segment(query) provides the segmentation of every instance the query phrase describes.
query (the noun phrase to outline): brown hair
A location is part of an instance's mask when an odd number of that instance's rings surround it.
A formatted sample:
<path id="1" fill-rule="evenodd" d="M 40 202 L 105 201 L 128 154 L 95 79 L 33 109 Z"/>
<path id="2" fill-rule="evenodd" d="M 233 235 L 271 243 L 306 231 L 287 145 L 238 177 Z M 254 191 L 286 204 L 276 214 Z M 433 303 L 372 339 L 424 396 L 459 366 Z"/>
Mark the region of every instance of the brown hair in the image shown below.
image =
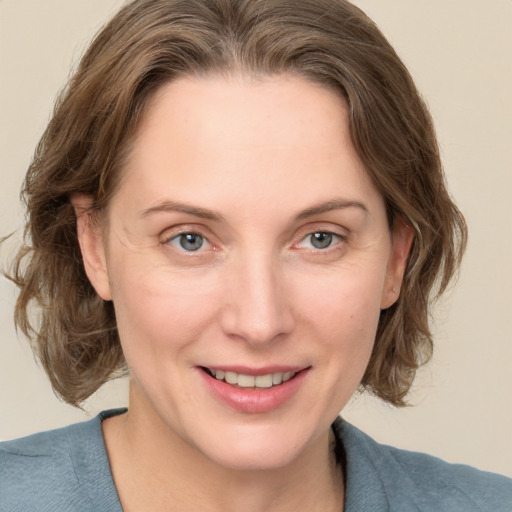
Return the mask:
<path id="1" fill-rule="evenodd" d="M 241 72 L 259 75 L 292 73 L 337 89 L 347 100 L 352 141 L 368 172 L 386 201 L 390 225 L 398 215 L 413 228 L 415 236 L 399 300 L 391 308 L 382 311 L 374 350 L 361 386 L 388 402 L 402 406 L 418 367 L 432 356 L 432 339 L 428 322 L 431 301 L 445 289 L 459 265 L 466 241 L 466 228 L 463 217 L 448 196 L 431 118 L 404 65 L 374 23 L 360 10 L 344 0 L 136 0 L 125 5 L 95 38 L 60 98 L 28 170 L 22 192 L 28 214 L 24 242 L 14 262 L 11 277 L 20 289 L 15 312 L 15 323 L 29 338 L 56 391 L 65 401 L 77 406 L 109 379 L 126 369 L 117 331 L 113 305 L 100 299 L 86 277 L 77 240 L 75 214 L 68 198 L 76 192 L 90 195 L 98 212 L 108 205 L 136 128 L 148 102 L 158 88 L 178 75 Z M 36 320 L 29 313 L 32 303 L 39 306 Z"/>

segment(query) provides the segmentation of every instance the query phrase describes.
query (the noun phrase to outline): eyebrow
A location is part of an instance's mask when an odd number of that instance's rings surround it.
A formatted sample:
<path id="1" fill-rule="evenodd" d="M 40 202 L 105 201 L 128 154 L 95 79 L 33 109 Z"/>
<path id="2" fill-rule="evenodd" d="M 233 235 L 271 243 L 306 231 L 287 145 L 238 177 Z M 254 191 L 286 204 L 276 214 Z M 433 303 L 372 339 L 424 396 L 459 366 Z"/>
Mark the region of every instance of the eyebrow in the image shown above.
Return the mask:
<path id="1" fill-rule="evenodd" d="M 173 201 L 166 200 L 154 206 L 139 212 L 141 217 L 146 217 L 152 214 L 162 212 L 178 212 L 192 215 L 201 218 L 221 222 L 225 220 L 223 216 L 218 212 L 211 210 Z M 296 220 L 301 220 L 316 215 L 336 210 L 355 207 L 360 209 L 365 213 L 370 212 L 363 202 L 341 199 L 333 199 L 305 209 L 296 216 Z"/>
<path id="2" fill-rule="evenodd" d="M 305 210 L 304 210 L 297 215 L 296 219 L 300 220 L 316 215 L 336 210 L 355 207 L 360 209 L 366 214 L 370 212 L 364 203 L 357 201 L 348 200 L 340 199 L 334 199 L 319 204 Z"/>
<path id="3" fill-rule="evenodd" d="M 140 214 L 142 217 L 146 217 L 154 213 L 163 212 L 177 212 L 189 214 L 197 217 L 220 222 L 224 220 L 224 217 L 219 213 L 215 211 L 172 201 L 164 201 L 156 205 L 141 211 Z"/>

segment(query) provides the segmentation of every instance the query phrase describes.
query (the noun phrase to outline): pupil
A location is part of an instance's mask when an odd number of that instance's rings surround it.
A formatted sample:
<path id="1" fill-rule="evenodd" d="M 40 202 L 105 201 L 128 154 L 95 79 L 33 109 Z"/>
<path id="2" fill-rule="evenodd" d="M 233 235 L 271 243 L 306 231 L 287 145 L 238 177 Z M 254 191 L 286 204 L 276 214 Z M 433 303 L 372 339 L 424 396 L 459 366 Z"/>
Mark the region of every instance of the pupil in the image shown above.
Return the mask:
<path id="1" fill-rule="evenodd" d="M 182 248 L 188 251 L 195 251 L 201 248 L 203 244 L 203 237 L 199 235 L 191 233 L 187 233 L 189 234 L 184 234 L 180 236 L 180 244 Z"/>
<path id="2" fill-rule="evenodd" d="M 332 241 L 332 234 L 319 232 L 320 233 L 314 233 L 312 236 L 311 242 L 314 247 L 320 249 L 325 248 L 331 245 Z"/>

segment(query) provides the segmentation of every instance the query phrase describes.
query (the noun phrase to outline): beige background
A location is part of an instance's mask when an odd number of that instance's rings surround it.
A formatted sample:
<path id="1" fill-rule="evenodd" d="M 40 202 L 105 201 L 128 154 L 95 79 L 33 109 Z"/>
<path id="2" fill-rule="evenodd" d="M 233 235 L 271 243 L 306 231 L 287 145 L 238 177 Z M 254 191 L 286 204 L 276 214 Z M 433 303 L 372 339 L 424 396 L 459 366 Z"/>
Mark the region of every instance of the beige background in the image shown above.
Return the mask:
<path id="1" fill-rule="evenodd" d="M 427 451 L 452 461 L 464 462 L 512 476 L 512 320 L 512 100 L 512 0 L 356 0 L 357 4 L 375 19 L 410 68 L 433 111 L 438 130 L 450 189 L 467 217 L 471 237 L 459 285 L 439 307 L 435 318 L 437 349 L 434 361 L 420 373 L 413 399 L 416 407 L 396 411 L 366 397 L 357 398 L 343 414 L 380 441 L 411 449 Z M 22 216 L 17 193 L 34 147 L 48 119 L 54 97 L 67 78 L 72 62 L 76 62 L 93 33 L 122 2 L 118 0 L 0 0 L 0 234 L 19 228 Z M 12 285 L 0 277 L 0 440 L 77 421 L 103 408 L 125 404 L 125 381 L 106 386 L 85 405 L 85 414 L 57 401 L 42 371 L 37 368 L 26 342 L 16 338 L 11 317 L 15 293 Z M 2 259 L 6 257 L 8 246 L 2 249 Z"/>

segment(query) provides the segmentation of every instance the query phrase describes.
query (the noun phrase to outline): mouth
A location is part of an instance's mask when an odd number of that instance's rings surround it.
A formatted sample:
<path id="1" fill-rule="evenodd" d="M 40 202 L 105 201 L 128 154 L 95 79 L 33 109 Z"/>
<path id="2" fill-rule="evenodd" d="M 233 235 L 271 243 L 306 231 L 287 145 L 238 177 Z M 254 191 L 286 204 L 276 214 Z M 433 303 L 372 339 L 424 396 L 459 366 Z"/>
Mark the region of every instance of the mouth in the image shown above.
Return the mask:
<path id="1" fill-rule="evenodd" d="M 198 369 L 203 381 L 214 397 L 224 404 L 240 412 L 253 414 L 266 413 L 280 408 L 291 401 L 302 387 L 312 367 L 283 367 L 251 368 L 240 366 L 235 367 L 213 368 L 199 365 Z"/>
<path id="2" fill-rule="evenodd" d="M 285 372 L 277 372 L 260 375 L 252 375 L 205 367 L 200 368 L 211 377 L 219 381 L 222 381 L 232 386 L 247 389 L 269 389 L 280 385 L 294 378 L 299 372 L 293 372 L 289 371 Z"/>

